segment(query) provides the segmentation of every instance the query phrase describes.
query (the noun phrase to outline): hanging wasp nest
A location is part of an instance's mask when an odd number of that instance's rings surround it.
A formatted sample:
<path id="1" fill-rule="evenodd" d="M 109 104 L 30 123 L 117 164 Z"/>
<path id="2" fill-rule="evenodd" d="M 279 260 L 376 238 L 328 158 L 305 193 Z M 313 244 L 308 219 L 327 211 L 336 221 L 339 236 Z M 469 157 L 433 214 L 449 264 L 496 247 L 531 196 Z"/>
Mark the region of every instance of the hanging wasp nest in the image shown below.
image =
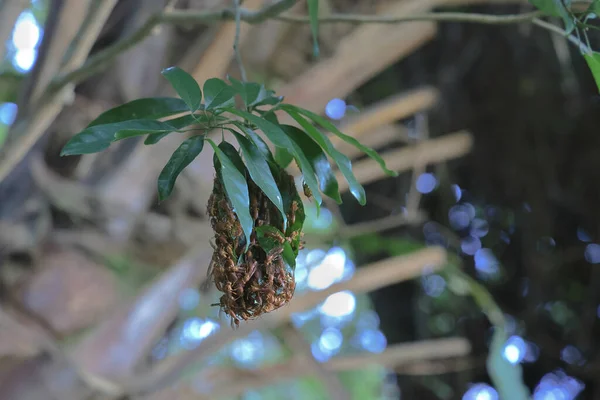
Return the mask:
<path id="1" fill-rule="evenodd" d="M 256 227 L 271 226 L 284 233 L 268 234 L 271 245 L 266 248 L 259 242 L 256 229 L 251 233 L 249 246 L 246 251 L 246 239 L 239 221 L 227 197 L 219 176 L 215 177 L 213 191 L 208 202 L 208 211 L 212 227 L 215 232 L 215 244 L 209 274 L 217 289 L 223 293 L 218 304 L 224 312 L 232 318 L 232 324 L 239 325 L 240 320 L 249 320 L 277 309 L 288 303 L 294 294 L 295 287 L 294 270 L 285 261 L 283 256 L 284 244 L 290 244 L 295 256 L 302 246 L 301 239 L 304 214 L 302 203 L 292 177 L 283 170 L 279 170 L 278 178 L 274 172 L 281 193 L 288 222 L 286 231 L 280 212 L 255 183 L 247 178 L 250 201 L 250 211 Z"/>

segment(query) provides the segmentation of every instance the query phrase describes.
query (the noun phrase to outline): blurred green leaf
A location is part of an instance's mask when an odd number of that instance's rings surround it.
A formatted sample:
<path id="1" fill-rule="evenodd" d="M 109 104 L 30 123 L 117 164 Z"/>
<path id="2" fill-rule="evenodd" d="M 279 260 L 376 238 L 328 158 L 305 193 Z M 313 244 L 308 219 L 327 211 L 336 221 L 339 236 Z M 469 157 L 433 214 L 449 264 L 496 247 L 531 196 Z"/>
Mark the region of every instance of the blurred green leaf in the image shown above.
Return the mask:
<path id="1" fill-rule="evenodd" d="M 528 0 L 531 4 L 548 15 L 555 16 L 560 16 L 560 15 L 557 9 L 557 3 L 560 3 L 561 6 L 564 7 L 561 0 Z"/>
<path id="2" fill-rule="evenodd" d="M 282 128 L 288 135 L 302 150 L 309 161 L 312 165 L 319 181 L 319 188 L 323 193 L 333 199 L 340 205 L 342 201 L 339 192 L 339 187 L 335 175 L 332 170 L 329 160 L 319 145 L 314 141 L 303 131 L 293 126 L 285 125 L 281 125 Z"/>
<path id="3" fill-rule="evenodd" d="M 490 349 L 490 353 L 487 360 L 487 370 L 499 394 L 501 399 L 522 400 L 530 400 L 530 394 L 528 388 L 524 385 L 522 375 L 522 368 L 520 364 L 512 364 L 504 357 L 504 349 L 508 336 L 503 328 L 499 327 L 495 327 Z"/>
<path id="4" fill-rule="evenodd" d="M 10 102 L 15 103 L 18 99 L 19 90 L 25 78 L 24 74 L 20 74 L 13 71 L 2 71 L 0 74 L 0 102 Z"/>
<path id="5" fill-rule="evenodd" d="M 170 67 L 162 71 L 162 75 L 168 80 L 173 88 L 187 105 L 192 112 L 196 111 L 200 108 L 202 97 L 202 92 L 196 80 L 189 74 L 180 68 L 178 67 Z"/>
<path id="6" fill-rule="evenodd" d="M 8 130 L 8 126 L 0 123 L 0 148 L 1 148 L 5 141 L 7 137 Z"/>
<path id="7" fill-rule="evenodd" d="M 307 2 L 309 14 L 310 24 L 311 31 L 313 39 L 313 53 L 314 57 L 319 57 L 318 31 L 319 33 L 319 0 L 308 0 Z"/>
<path id="8" fill-rule="evenodd" d="M 61 152 L 61 156 L 69 155 L 88 154 L 99 152 L 109 147 L 117 135 L 122 138 L 143 134 L 161 133 L 170 132 L 175 129 L 167 123 L 151 120 L 140 119 L 142 120 L 132 120 L 102 125 L 97 125 L 87 128 L 69 140 L 63 148 Z"/>
<path id="9" fill-rule="evenodd" d="M 218 147 L 211 139 L 206 139 L 215 151 L 215 157 L 218 161 L 214 167 L 219 171 L 227 196 L 233 207 L 234 211 L 238 218 L 246 238 L 246 244 L 245 251 L 249 248 L 251 234 L 254 226 L 254 222 L 250 214 L 250 204 L 248 187 L 244 170 L 240 170 L 238 166 L 242 162 L 234 148 L 228 142 L 222 142 Z M 237 154 L 237 161 L 229 158 Z M 233 152 L 230 151 L 229 147 L 233 148 Z M 225 149 L 229 154 L 224 153 Z"/>
<path id="10" fill-rule="evenodd" d="M 398 176 L 396 172 L 390 170 L 386 167 L 385 162 L 374 150 L 363 145 L 354 138 L 343 133 L 333 124 L 326 119 L 308 110 L 288 104 L 281 104 L 279 107 L 287 112 L 292 111 L 304 116 L 308 118 L 324 129 L 336 135 L 346 142 L 354 146 L 366 154 L 371 158 L 378 162 L 387 175 L 392 176 Z"/>
<path id="11" fill-rule="evenodd" d="M 228 108 L 226 111 L 244 118 L 259 128 L 269 139 L 275 146 L 290 150 L 298 163 L 304 179 L 307 184 L 313 192 L 313 196 L 318 206 L 322 203 L 322 198 L 319 193 L 318 186 L 315 176 L 315 172 L 311 164 L 306 157 L 299 146 L 288 137 L 281 127 L 253 114 L 233 108 Z"/>
<path id="12" fill-rule="evenodd" d="M 176 98 L 161 97 L 163 98 L 145 98 L 132 101 L 111 109 L 103 113 L 89 124 L 88 128 L 93 126 L 121 122 L 129 120 L 146 119 L 157 119 L 188 111 L 188 107 L 183 100 Z"/>
<path id="13" fill-rule="evenodd" d="M 236 137 L 246 161 L 246 166 L 251 178 L 278 209 L 282 216 L 284 223 L 284 230 L 287 226 L 287 218 L 285 212 L 281 195 L 278 187 L 268 165 L 267 160 L 255 144 L 234 130 L 230 130 Z"/>
<path id="14" fill-rule="evenodd" d="M 161 172 L 158 179 L 158 188 L 159 200 L 162 201 L 166 199 L 171 193 L 174 187 L 175 181 L 180 174 L 202 151 L 204 144 L 204 136 L 197 135 L 187 139 L 176 149 L 167 163 Z"/>
<path id="15" fill-rule="evenodd" d="M 573 16 L 572 16 L 562 0 L 529 0 L 530 3 L 540 10 L 549 15 L 554 16 L 561 17 L 565 25 L 565 30 L 568 34 L 572 33 L 575 28 L 575 20 Z"/>
<path id="16" fill-rule="evenodd" d="M 222 80 L 217 78 L 212 78 L 205 81 L 203 89 L 204 89 L 205 107 L 208 110 L 227 107 L 234 104 L 234 98 L 237 93 L 235 89 Z"/>
<path id="17" fill-rule="evenodd" d="M 593 52 L 590 54 L 583 54 L 588 66 L 592 73 L 592 74 L 600 93 L 600 52 Z"/>

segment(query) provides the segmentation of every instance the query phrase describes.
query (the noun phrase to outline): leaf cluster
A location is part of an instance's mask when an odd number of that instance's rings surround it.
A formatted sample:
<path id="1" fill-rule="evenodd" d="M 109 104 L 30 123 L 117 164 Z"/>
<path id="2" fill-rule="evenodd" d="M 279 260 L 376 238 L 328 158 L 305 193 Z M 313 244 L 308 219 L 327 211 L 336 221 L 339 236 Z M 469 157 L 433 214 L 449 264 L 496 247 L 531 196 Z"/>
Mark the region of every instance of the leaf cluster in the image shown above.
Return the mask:
<path id="1" fill-rule="evenodd" d="M 318 208 L 322 202 L 322 195 L 329 197 L 339 204 L 341 200 L 338 184 L 331 161 L 335 163 L 348 183 L 351 192 L 361 205 L 366 203 L 365 191 L 353 174 L 350 160 L 335 148 L 329 138 L 328 132 L 355 146 L 379 163 L 388 175 L 396 176 L 394 172 L 387 169 L 383 160 L 375 151 L 362 145 L 354 138 L 343 133 L 327 119 L 308 110 L 283 102 L 283 98 L 258 83 L 244 82 L 228 77 L 229 82 L 216 78 L 208 79 L 201 88 L 193 77 L 178 67 L 169 67 L 162 72 L 179 97 L 144 98 L 132 101 L 104 112 L 79 133 L 70 139 L 61 151 L 61 155 L 79 155 L 101 152 L 117 141 L 143 136 L 145 145 L 154 145 L 169 134 L 182 135 L 183 141 L 174 152 L 158 177 L 158 197 L 161 202 L 172 193 L 177 177 L 202 151 L 206 141 L 215 151 L 214 163 L 217 174 L 223 183 L 228 198 L 241 224 L 245 236 L 249 238 L 254 228 L 250 210 L 248 179 L 252 180 L 278 209 L 284 221 L 284 231 L 287 220 L 281 192 L 273 172 L 286 167 L 292 162 L 296 163 L 301 171 L 305 186 L 312 194 Z M 239 150 L 223 139 L 219 145 L 206 135 L 216 129 L 231 131 L 237 142 Z M 287 113 L 300 127 L 279 123 L 276 112 Z M 259 129 L 274 148 L 274 153 L 259 134 Z"/>
<path id="2" fill-rule="evenodd" d="M 566 33 L 571 35 L 575 30 L 579 34 L 578 29 L 583 29 L 584 33 L 586 28 L 598 29 L 598 27 L 588 22 L 596 18 L 600 12 L 600 0 L 594 0 L 588 4 L 586 3 L 573 2 L 572 0 L 529 0 L 529 2 L 541 11 L 550 16 L 558 17 L 562 19 L 564 23 Z"/>

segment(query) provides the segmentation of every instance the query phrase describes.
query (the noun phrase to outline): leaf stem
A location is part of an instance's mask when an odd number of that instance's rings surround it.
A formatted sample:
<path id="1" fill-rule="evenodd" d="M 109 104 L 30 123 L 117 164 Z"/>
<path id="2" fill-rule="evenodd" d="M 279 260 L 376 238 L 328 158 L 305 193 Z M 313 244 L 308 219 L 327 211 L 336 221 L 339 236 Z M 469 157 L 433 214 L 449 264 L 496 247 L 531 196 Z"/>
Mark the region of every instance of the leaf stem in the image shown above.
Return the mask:
<path id="1" fill-rule="evenodd" d="M 542 20 L 538 18 L 533 18 L 532 21 L 533 24 L 552 32 L 559 34 L 566 38 L 572 43 L 579 48 L 582 53 L 587 54 L 592 54 L 592 49 L 587 45 L 573 35 L 569 34 L 561 28 L 555 25 Z"/>
<path id="2" fill-rule="evenodd" d="M 242 82 L 247 82 L 247 78 L 246 73 L 241 55 L 239 48 L 239 44 L 241 27 L 241 15 L 240 0 L 234 0 L 235 10 L 235 34 L 233 47 L 236 60 L 240 73 Z"/>

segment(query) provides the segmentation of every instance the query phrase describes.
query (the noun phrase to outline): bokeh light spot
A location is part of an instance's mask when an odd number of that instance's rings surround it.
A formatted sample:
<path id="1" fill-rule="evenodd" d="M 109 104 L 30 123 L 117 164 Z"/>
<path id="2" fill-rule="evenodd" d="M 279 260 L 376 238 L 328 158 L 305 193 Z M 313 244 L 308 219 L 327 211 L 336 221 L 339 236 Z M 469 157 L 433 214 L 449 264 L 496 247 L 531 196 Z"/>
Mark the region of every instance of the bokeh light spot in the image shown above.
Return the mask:
<path id="1" fill-rule="evenodd" d="M 491 386 L 487 384 L 483 383 L 479 383 L 473 385 L 467 390 L 463 396 L 462 400 L 498 400 L 499 398 L 497 391 Z"/>
<path id="2" fill-rule="evenodd" d="M 343 99 L 335 98 L 328 102 L 325 108 L 325 114 L 330 118 L 334 120 L 339 120 L 343 118 L 345 114 L 346 110 L 346 103 Z"/>
<path id="3" fill-rule="evenodd" d="M 333 294 L 329 296 L 319 308 L 321 313 L 333 317 L 337 317 L 339 318 L 344 317 L 353 313 L 356 307 L 356 300 L 354 294 L 349 291 L 341 291 Z"/>
<path id="4" fill-rule="evenodd" d="M 423 194 L 427 194 L 432 192 L 436 188 L 437 184 L 437 180 L 433 174 L 429 173 L 422 173 L 417 179 L 415 184 L 418 191 Z"/>

